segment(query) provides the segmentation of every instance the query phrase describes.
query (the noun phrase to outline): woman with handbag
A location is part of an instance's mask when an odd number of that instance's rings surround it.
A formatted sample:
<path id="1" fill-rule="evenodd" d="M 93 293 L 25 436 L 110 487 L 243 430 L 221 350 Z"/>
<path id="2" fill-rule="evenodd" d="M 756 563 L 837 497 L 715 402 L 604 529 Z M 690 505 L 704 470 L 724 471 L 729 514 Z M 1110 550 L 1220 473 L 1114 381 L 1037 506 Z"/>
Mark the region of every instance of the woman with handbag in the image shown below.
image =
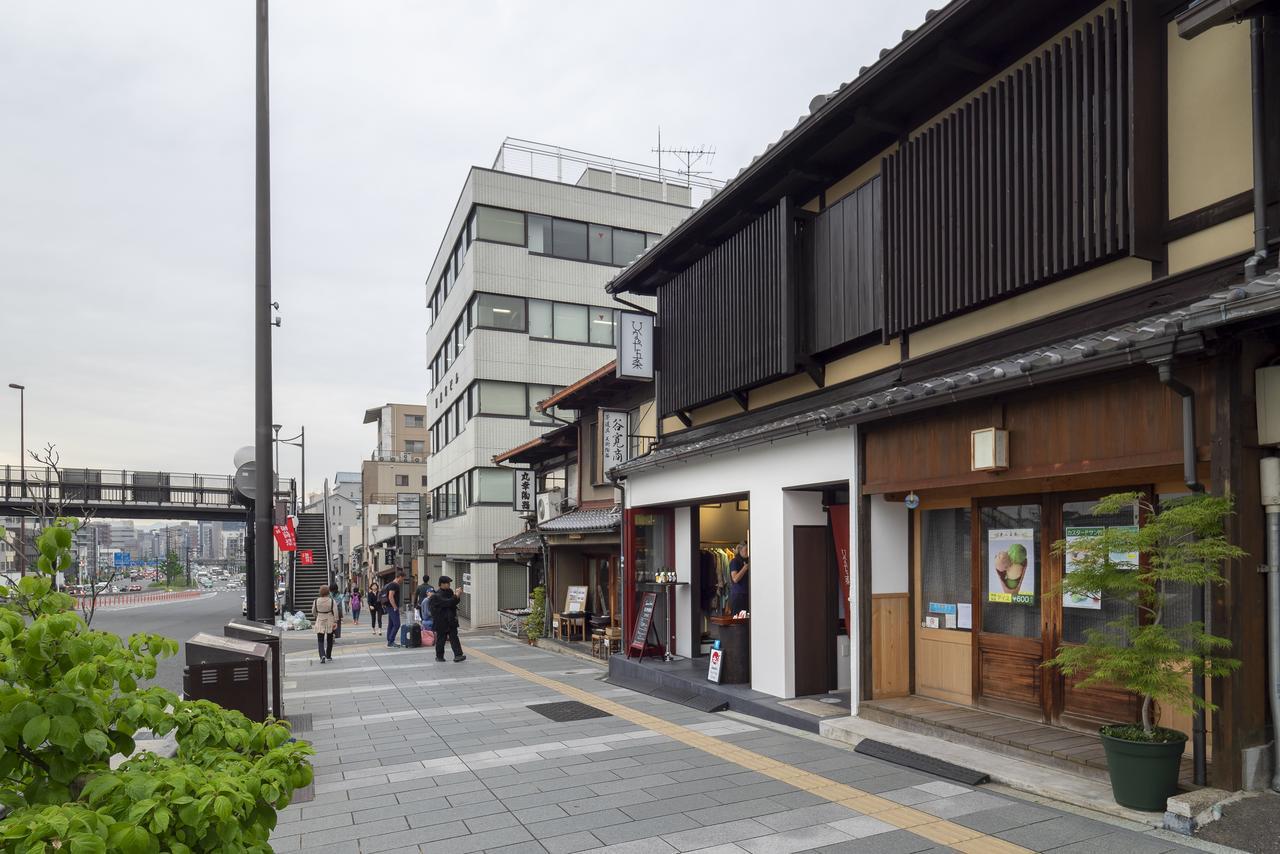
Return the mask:
<path id="1" fill-rule="evenodd" d="M 332 652 L 334 640 L 334 633 L 339 623 L 339 616 L 338 607 L 334 599 L 330 597 L 330 588 L 326 585 L 320 588 L 320 596 L 313 601 L 311 611 L 312 617 L 317 636 L 318 649 L 321 663 L 332 660 Z"/>

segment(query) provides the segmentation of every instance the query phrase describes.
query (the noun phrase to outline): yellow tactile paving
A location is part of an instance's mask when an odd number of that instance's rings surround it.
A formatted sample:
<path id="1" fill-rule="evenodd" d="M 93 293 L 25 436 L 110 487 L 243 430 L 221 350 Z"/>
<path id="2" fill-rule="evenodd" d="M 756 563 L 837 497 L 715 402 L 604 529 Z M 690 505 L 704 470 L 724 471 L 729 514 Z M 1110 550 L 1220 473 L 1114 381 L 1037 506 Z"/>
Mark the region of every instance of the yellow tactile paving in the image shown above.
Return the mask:
<path id="1" fill-rule="evenodd" d="M 507 672 L 630 722 L 750 770 L 756 771 L 835 803 L 968 854 L 1030 854 L 1030 850 L 844 784 L 684 727 L 511 664 L 476 649 L 468 654 Z"/>

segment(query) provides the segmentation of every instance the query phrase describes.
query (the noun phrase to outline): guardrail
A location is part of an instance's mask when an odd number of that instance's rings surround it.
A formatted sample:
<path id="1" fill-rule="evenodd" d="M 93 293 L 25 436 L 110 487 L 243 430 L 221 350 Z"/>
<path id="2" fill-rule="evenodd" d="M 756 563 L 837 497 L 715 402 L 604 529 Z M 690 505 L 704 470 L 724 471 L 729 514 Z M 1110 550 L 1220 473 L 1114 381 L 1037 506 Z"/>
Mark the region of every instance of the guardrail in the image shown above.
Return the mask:
<path id="1" fill-rule="evenodd" d="M 179 601 L 198 597 L 209 591 L 201 590 L 143 593 L 98 594 L 95 608 L 117 607 L 123 605 L 133 605 L 150 604 L 171 601 Z M 75 597 L 77 601 L 77 607 L 82 609 L 88 606 L 92 597 L 86 594 L 80 594 Z"/>

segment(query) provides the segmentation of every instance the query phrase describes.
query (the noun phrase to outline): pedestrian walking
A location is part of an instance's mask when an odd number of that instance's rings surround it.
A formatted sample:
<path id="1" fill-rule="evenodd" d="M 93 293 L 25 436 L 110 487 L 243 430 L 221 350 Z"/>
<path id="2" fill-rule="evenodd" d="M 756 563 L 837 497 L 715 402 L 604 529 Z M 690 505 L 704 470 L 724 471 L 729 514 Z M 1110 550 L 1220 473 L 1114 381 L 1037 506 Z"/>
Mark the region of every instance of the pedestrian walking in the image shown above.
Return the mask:
<path id="1" fill-rule="evenodd" d="M 387 629 L 386 636 L 388 648 L 394 648 L 398 646 L 398 636 L 400 628 L 400 610 L 402 598 L 402 587 L 404 579 L 403 570 L 397 570 L 395 579 L 383 589 L 381 599 L 385 600 L 385 606 Z"/>
<path id="2" fill-rule="evenodd" d="M 357 589 L 353 589 L 350 595 L 350 607 L 353 624 L 358 624 L 358 620 L 362 604 L 362 596 Z"/>
<path id="3" fill-rule="evenodd" d="M 369 591 L 367 595 L 367 602 L 369 606 L 370 620 L 371 627 L 374 635 L 378 635 L 382 628 L 382 612 L 379 602 L 380 593 L 379 586 L 376 582 L 370 584 Z"/>
<path id="4" fill-rule="evenodd" d="M 339 607 L 335 599 L 330 596 L 330 588 L 326 585 L 320 588 L 319 595 L 312 603 L 311 614 L 316 632 L 319 656 L 322 664 L 328 660 L 332 660 L 332 652 L 334 641 L 334 634 L 340 620 Z"/>
<path id="5" fill-rule="evenodd" d="M 458 621 L 457 614 L 458 598 L 451 588 L 452 580 L 447 576 L 441 576 L 438 580 L 438 587 L 427 601 L 436 636 L 435 649 L 436 661 L 444 661 L 444 651 L 447 640 L 453 652 L 453 661 L 460 662 L 467 658 L 463 652 L 458 633 Z"/>

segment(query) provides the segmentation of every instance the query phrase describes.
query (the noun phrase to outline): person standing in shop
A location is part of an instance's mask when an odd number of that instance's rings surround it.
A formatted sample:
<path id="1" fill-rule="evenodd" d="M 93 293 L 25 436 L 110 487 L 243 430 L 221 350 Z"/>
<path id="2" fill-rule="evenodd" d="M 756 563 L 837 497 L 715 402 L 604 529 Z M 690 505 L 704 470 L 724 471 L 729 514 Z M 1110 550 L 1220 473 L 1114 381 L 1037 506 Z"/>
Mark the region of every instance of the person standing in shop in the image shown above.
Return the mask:
<path id="1" fill-rule="evenodd" d="M 749 567 L 749 549 L 746 543 L 740 543 L 735 550 L 735 556 L 729 564 L 729 571 L 731 584 L 729 601 L 731 614 L 736 616 L 740 612 L 750 610 L 749 581 L 748 577 Z"/>

